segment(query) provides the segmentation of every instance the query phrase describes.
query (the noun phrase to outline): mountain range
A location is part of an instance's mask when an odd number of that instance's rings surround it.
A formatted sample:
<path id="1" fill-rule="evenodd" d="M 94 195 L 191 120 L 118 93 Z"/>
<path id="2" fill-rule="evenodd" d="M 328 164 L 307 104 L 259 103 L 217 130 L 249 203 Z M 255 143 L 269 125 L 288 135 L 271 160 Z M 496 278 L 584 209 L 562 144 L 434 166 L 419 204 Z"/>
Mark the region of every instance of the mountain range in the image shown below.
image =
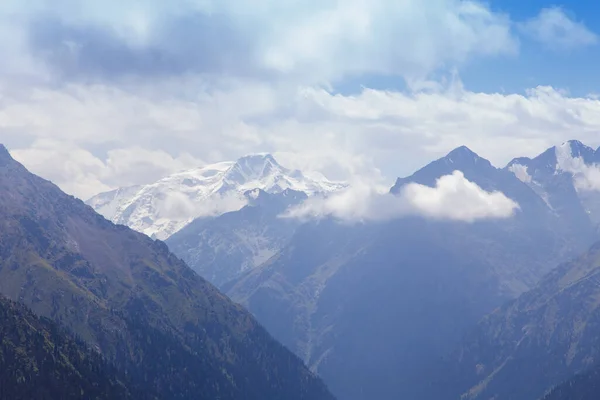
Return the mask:
<path id="1" fill-rule="evenodd" d="M 405 178 L 399 178 L 390 190 L 391 195 L 401 197 L 405 188 L 414 184 L 434 189 L 441 178 L 460 170 L 465 179 L 487 193 L 501 193 L 519 205 L 513 217 L 466 222 L 407 215 L 387 220 L 353 224 L 341 223 L 333 216 L 311 221 L 281 218 L 283 211 L 315 197 L 327 197 L 344 190 L 344 185 L 322 187 L 318 190 L 304 190 L 298 185 L 282 191 L 244 186 L 244 207 L 213 216 L 203 216 L 190 222 L 166 240 L 172 250 L 232 298 L 248 308 L 275 338 L 291 349 L 315 372 L 319 374 L 340 399 L 397 398 L 422 398 L 436 378 L 435 366 L 443 355 L 455 354 L 467 342 L 462 341 L 480 319 L 497 307 L 537 287 L 553 268 L 583 252 L 598 239 L 598 205 L 600 198 L 594 179 L 600 152 L 573 140 L 545 151 L 535 158 L 517 158 L 503 168 L 498 168 L 466 147 L 460 147 Z M 473 378 L 473 386 L 455 386 L 457 396 L 468 391 L 480 382 Z M 550 379 L 538 387 L 546 389 L 557 382 Z M 560 376 L 565 379 L 576 370 L 570 369 Z"/>
<path id="2" fill-rule="evenodd" d="M 0 293 L 21 302 L 73 332 L 115 369 L 108 382 L 130 377 L 132 390 L 142 387 L 158 396 L 187 398 L 198 392 L 224 398 L 333 398 L 316 373 L 340 400 L 387 399 L 591 399 L 597 391 L 594 381 L 600 369 L 595 332 L 598 292 L 600 200 L 600 151 L 571 140 L 532 158 L 517 158 L 499 169 L 463 145 L 395 183 L 375 206 L 392 207 L 407 202 L 407 193 L 425 193 L 427 202 L 455 183 L 449 190 L 479 201 L 475 207 L 495 207 L 491 202 L 501 198 L 515 205 L 513 212 L 460 219 L 460 213 L 388 212 L 385 219 L 346 221 L 334 213 L 297 218 L 289 211 L 340 198 L 353 187 L 282 167 L 267 153 L 176 174 L 150 185 L 119 189 L 95 197 L 87 203 L 119 225 L 113 225 L 80 201 L 60 192 L 55 186 L 28 173 L 4 151 L 0 164 L 0 214 L 4 220 L 0 235 Z M 458 202 L 441 197 L 440 207 L 464 207 Z M 224 295 L 189 269 L 186 264 L 220 288 Z M 170 355 L 158 363 L 143 362 L 164 356 L 164 347 Z M 135 233 L 124 224 L 153 237 Z"/>
<path id="3" fill-rule="evenodd" d="M 247 202 L 246 192 L 257 189 L 270 193 L 280 193 L 288 189 L 299 191 L 310 195 L 335 191 L 345 187 L 344 183 L 330 181 L 318 173 L 304 174 L 297 170 L 291 170 L 281 166 L 271 154 L 254 154 L 240 158 L 234 162 L 222 162 L 174 174 L 149 185 L 122 188 L 95 196 L 87 201 L 96 211 L 115 223 L 126 225 L 151 237 L 163 240 L 174 234 L 196 218 L 206 216 L 217 216 L 227 212 L 241 209 Z"/>
<path id="4" fill-rule="evenodd" d="M 0 147 L 0 294 L 26 305 L 36 314 L 53 320 L 99 354 L 112 367 L 161 399 L 266 399 L 333 399 L 324 384 L 307 369 L 299 359 L 273 339 L 249 313 L 222 294 L 171 253 L 165 244 L 121 225 L 114 225 L 81 201 L 60 191 L 58 187 L 30 173 L 12 158 L 4 147 Z"/>

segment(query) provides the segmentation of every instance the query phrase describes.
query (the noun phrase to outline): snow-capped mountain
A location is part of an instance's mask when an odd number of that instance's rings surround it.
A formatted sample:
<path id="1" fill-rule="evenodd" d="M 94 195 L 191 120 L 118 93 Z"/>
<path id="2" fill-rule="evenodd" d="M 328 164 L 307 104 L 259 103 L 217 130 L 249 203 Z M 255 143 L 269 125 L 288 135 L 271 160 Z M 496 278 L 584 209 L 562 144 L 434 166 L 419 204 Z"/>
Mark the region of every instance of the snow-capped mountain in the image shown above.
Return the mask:
<path id="1" fill-rule="evenodd" d="M 507 165 L 506 169 L 512 172 L 535 191 L 555 213 L 560 215 L 569 214 L 569 219 L 575 221 L 581 221 L 589 220 L 595 225 L 600 224 L 600 149 L 596 150 L 576 140 L 572 140 L 550 148 L 533 159 L 524 157 L 514 159 Z"/>
<path id="2" fill-rule="evenodd" d="M 330 181 L 318 173 L 304 174 L 300 171 L 288 169 L 282 166 L 269 154 L 255 154 L 243 157 L 234 162 L 222 162 L 173 174 L 151 184 L 119 189 L 95 196 L 86 202 L 98 212 L 115 223 L 126 225 L 151 237 L 164 240 L 197 218 L 203 216 L 216 216 L 231 211 L 239 210 L 247 203 L 246 192 L 255 189 L 260 189 L 268 193 L 279 193 L 287 189 L 303 192 L 310 196 L 319 193 L 326 193 L 336 191 L 345 187 L 344 183 Z"/>

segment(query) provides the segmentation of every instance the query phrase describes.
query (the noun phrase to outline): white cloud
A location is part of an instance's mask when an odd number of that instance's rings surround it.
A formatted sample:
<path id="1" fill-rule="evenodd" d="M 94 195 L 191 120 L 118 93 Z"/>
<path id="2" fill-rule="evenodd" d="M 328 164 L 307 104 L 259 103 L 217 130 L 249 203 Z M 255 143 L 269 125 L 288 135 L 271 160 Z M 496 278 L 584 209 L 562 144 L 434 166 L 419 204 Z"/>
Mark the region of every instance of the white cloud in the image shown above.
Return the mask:
<path id="1" fill-rule="evenodd" d="M 600 165 L 596 164 L 586 164 L 585 160 L 581 157 L 573 157 L 570 146 L 566 145 L 556 146 L 557 169 L 571 173 L 573 175 L 574 185 L 578 191 L 600 191 Z"/>
<path id="2" fill-rule="evenodd" d="M 54 88 L 39 88 L 18 90 L 5 83 L 0 100 L 0 139 L 33 171 L 53 180 L 66 190 L 81 197 L 110 188 L 148 182 L 180 169 L 196 167 L 206 163 L 234 159 L 250 152 L 273 151 L 284 166 L 310 170 L 319 170 L 332 179 L 347 179 L 352 175 L 375 171 L 375 165 L 390 184 L 397 176 L 406 175 L 455 147 L 466 145 L 499 167 L 516 156 L 535 156 L 547 148 L 575 137 L 592 146 L 600 145 L 600 101 L 592 97 L 573 97 L 549 87 L 537 87 L 523 95 L 471 92 L 458 85 L 441 90 L 410 93 L 366 89 L 355 95 L 333 94 L 321 88 L 263 84 L 258 82 L 230 81 L 208 85 L 201 79 L 184 77 L 178 80 L 156 81 L 154 86 L 142 85 L 118 88 L 112 86 L 75 84 Z M 189 94 L 182 97 L 180 88 L 188 88 Z"/>
<path id="3" fill-rule="evenodd" d="M 415 81 L 422 80 L 441 67 L 461 65 L 474 57 L 513 54 L 518 52 L 518 40 L 511 30 L 511 21 L 507 15 L 492 11 L 484 2 L 475 0 L 430 0 L 425 3 L 419 0 L 347 0 L 343 2 L 320 1 L 268 0 L 243 1 L 237 0 L 176 0 L 170 1 L 106 0 L 100 3 L 71 0 L 52 1 L 43 0 L 34 2 L 9 2 L 0 7 L 0 15 L 22 23 L 20 36 L 31 39 L 20 44 L 22 53 L 40 57 L 48 70 L 61 72 L 65 78 L 83 75 L 114 77 L 125 75 L 201 73 L 264 76 L 300 79 L 305 83 L 328 82 L 363 74 L 389 74 Z M 0 47 L 15 46 L 14 42 L 0 40 Z"/>
<path id="4" fill-rule="evenodd" d="M 594 45 L 598 43 L 598 35 L 587 28 L 584 23 L 575 20 L 565 13 L 563 9 L 559 7 L 542 9 L 538 16 L 531 19 L 522 25 L 523 30 L 533 38 L 549 48 L 557 50 L 561 50 Z"/>
<path id="5" fill-rule="evenodd" d="M 81 3 L 73 0 L 24 2 L 12 0 L 0 2 L 0 50 L 10 62 L 0 66 L 0 138 L 31 170 L 53 180 L 70 193 L 83 197 L 110 188 L 150 182 L 172 172 L 210 162 L 230 160 L 252 152 L 273 151 L 284 166 L 321 171 L 333 179 L 346 179 L 351 175 L 380 172 L 390 182 L 459 145 L 467 145 L 498 165 L 517 155 L 533 155 L 574 135 L 592 145 L 600 145 L 600 103 L 592 98 L 574 98 L 549 87 L 538 87 L 523 95 L 486 94 L 465 90 L 457 79 L 448 86 L 430 79 L 480 57 L 517 53 L 518 45 L 509 16 L 494 11 L 483 2 L 471 0 L 375 0 L 351 0 L 346 2 L 300 1 L 178 0 L 173 2 L 129 0 Z M 414 91 L 401 92 L 365 89 L 353 95 L 334 94 L 329 85 L 345 78 L 358 80 L 367 74 L 408 81 Z M 70 155 L 69 162 L 56 163 Z"/>
<path id="6" fill-rule="evenodd" d="M 68 193 L 76 195 L 85 200 L 102 191 L 107 191 L 114 188 L 147 183 L 151 183 L 159 177 L 182 170 L 196 167 L 203 163 L 185 152 L 176 158 L 161 150 L 149 150 L 136 146 L 124 148 L 117 148 L 109 150 L 103 159 L 69 141 L 60 141 L 42 138 L 36 141 L 29 147 L 11 151 L 12 156 L 33 172 L 42 176 L 52 181 Z"/>
<path id="7" fill-rule="evenodd" d="M 447 220 L 473 222 L 478 220 L 511 218 L 519 207 L 517 203 L 510 199 L 500 192 L 487 192 L 474 183 L 467 180 L 462 172 L 454 170 L 453 174 L 440 177 L 434 187 L 411 183 L 403 187 L 399 195 L 384 193 L 365 183 L 353 184 L 348 190 L 333 194 L 325 198 L 311 198 L 286 212 L 283 217 L 304 219 L 329 217 L 330 216 L 343 221 L 355 222 L 360 221 L 381 221 L 411 215 L 417 215 L 437 220 Z"/>
<path id="8" fill-rule="evenodd" d="M 191 218 L 195 218 L 220 215 L 228 212 L 240 210 L 247 204 L 247 200 L 234 194 L 222 195 L 211 197 L 201 202 L 195 201 L 191 199 L 185 194 L 177 192 L 167 193 L 166 198 L 158 203 L 158 217 L 173 220 L 188 220 Z"/>

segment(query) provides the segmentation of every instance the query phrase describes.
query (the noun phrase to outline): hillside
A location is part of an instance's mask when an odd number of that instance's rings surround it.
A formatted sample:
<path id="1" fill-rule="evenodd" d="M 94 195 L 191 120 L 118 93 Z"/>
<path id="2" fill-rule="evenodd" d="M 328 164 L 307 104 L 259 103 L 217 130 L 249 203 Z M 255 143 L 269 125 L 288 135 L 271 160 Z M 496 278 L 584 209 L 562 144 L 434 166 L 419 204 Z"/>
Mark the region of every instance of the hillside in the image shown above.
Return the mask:
<path id="1" fill-rule="evenodd" d="M 440 374 L 447 383 L 445 393 L 464 394 L 466 399 L 508 398 L 525 400 L 540 397 L 550 388 L 568 379 L 576 374 L 584 372 L 600 362 L 600 350 L 598 332 L 600 324 L 600 280 L 600 242 L 583 255 L 556 268 L 533 289 L 484 318 L 475 330 L 465 337 L 462 345 L 449 357 Z M 584 382 L 586 378 L 577 378 L 574 382 Z M 567 387 L 560 390 L 568 394 Z"/>
<path id="2" fill-rule="evenodd" d="M 120 399 L 153 398 L 150 394 L 134 388 L 126 376 L 107 364 L 98 353 L 89 349 L 83 342 L 73 339 L 50 320 L 38 317 L 24 306 L 0 297 L 0 383 L 0 399 L 23 400 L 32 399 L 43 400 L 66 399 Z"/>
<path id="3" fill-rule="evenodd" d="M 4 148 L 0 148 L 0 292 L 11 299 L 21 301 L 38 314 L 58 321 L 97 349 L 120 368 L 150 376 L 148 383 L 161 397 L 186 399 L 191 398 L 254 399 L 332 399 L 321 381 L 305 368 L 300 360 L 274 340 L 243 308 L 235 304 L 169 252 L 166 245 L 123 226 L 117 226 L 97 214 L 81 201 L 63 193 L 54 185 L 30 173 L 21 165 L 13 160 Z M 153 356 L 157 351 L 163 356 L 158 365 Z M 171 351 L 179 356 L 170 358 Z M 163 344 L 157 348 L 152 342 Z"/>

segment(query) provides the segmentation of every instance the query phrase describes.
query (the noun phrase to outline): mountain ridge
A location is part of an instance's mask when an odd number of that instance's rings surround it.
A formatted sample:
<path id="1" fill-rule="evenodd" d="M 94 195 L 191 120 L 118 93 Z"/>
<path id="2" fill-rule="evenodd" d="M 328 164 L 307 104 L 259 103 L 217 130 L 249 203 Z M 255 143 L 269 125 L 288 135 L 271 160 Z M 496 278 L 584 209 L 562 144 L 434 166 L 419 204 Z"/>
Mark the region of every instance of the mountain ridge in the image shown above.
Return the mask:
<path id="1" fill-rule="evenodd" d="M 118 192 L 113 191 L 96 195 L 86 202 L 113 222 L 129 226 L 152 237 L 164 240 L 197 218 L 203 216 L 217 216 L 227 212 L 241 209 L 247 203 L 244 194 L 247 190 L 258 189 L 271 193 L 278 193 L 288 189 L 304 192 L 308 195 L 336 191 L 345 187 L 345 183 L 328 181 L 325 177 L 313 178 L 297 170 L 291 170 L 281 166 L 272 155 L 265 153 L 243 156 L 235 162 L 223 162 L 176 173 L 148 185 L 135 186 Z"/>
<path id="2" fill-rule="evenodd" d="M 114 225 L 81 201 L 60 191 L 55 185 L 28 172 L 22 165 L 11 159 L 0 170 L 0 293 L 31 308 L 36 314 L 51 318 L 79 336 L 120 368 L 131 372 L 140 371 L 146 378 L 149 389 L 155 389 L 161 397 L 186 399 L 197 398 L 198 391 L 209 398 L 235 399 L 242 395 L 255 399 L 270 398 L 333 399 L 322 382 L 303 366 L 300 360 L 273 339 L 252 316 L 195 273 L 169 251 L 166 245 L 124 226 Z"/>

